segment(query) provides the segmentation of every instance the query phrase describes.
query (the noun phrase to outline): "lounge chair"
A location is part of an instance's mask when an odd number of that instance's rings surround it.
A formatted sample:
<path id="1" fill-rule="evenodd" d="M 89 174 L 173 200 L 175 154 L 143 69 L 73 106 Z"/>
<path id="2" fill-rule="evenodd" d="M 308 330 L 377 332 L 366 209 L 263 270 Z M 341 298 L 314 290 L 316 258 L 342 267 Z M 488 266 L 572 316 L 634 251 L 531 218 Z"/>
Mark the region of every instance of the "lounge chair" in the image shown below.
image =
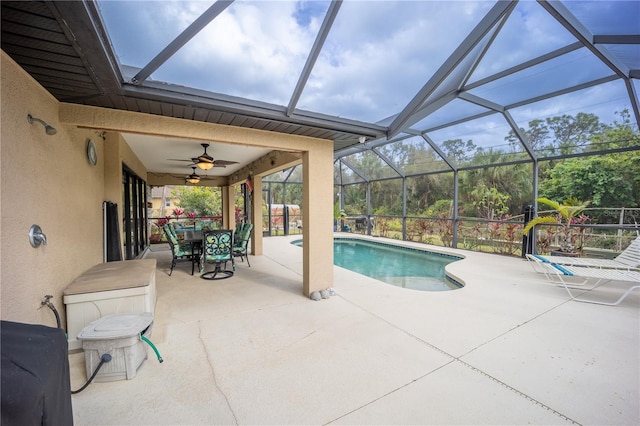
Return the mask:
<path id="1" fill-rule="evenodd" d="M 246 257 L 248 266 L 250 267 L 250 264 L 248 256 L 248 244 L 251 234 L 253 228 L 253 224 L 249 223 L 238 223 L 236 227 L 236 231 L 234 236 L 233 257 L 240 257 L 242 262 Z"/>
<path id="2" fill-rule="evenodd" d="M 638 237 L 631 242 L 627 248 L 614 259 L 604 259 L 586 258 L 562 256 L 552 256 L 532 255 L 542 262 L 560 265 L 573 266 L 579 266 L 596 268 L 615 269 L 636 271 L 640 271 L 640 237 Z M 537 264 L 532 262 L 535 272 L 543 272 L 536 269 Z"/>
<path id="3" fill-rule="evenodd" d="M 526 254 L 527 258 L 535 264 L 537 272 L 542 272 L 551 283 L 563 286 L 571 298 L 576 301 L 606 305 L 617 305 L 623 301 L 633 290 L 640 289 L 640 271 L 634 270 L 610 269 L 594 267 L 563 265 L 542 261 L 536 255 Z M 615 281 L 633 285 L 627 291 L 614 302 L 607 302 L 591 299 L 586 299 L 575 296 L 572 290 L 576 290 L 591 291 L 611 281 Z M 574 281 L 576 279 L 582 281 Z"/>

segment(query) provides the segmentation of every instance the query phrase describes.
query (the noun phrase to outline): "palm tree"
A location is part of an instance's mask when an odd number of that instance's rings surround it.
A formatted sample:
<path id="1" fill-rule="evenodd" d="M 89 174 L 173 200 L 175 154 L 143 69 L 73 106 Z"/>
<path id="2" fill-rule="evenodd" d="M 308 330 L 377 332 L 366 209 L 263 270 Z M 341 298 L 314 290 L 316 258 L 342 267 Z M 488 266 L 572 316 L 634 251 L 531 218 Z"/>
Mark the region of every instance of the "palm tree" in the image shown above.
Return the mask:
<path id="1" fill-rule="evenodd" d="M 537 201 L 550 207 L 555 210 L 557 216 L 539 216 L 531 220 L 523 229 L 523 234 L 527 235 L 530 229 L 539 224 L 548 223 L 553 223 L 561 225 L 562 229 L 562 240 L 560 243 L 560 251 L 565 252 L 572 252 L 575 248 L 573 242 L 571 225 L 573 220 L 585 210 L 591 201 L 580 201 L 575 198 L 569 198 L 561 204 L 543 197 L 539 197 Z"/>

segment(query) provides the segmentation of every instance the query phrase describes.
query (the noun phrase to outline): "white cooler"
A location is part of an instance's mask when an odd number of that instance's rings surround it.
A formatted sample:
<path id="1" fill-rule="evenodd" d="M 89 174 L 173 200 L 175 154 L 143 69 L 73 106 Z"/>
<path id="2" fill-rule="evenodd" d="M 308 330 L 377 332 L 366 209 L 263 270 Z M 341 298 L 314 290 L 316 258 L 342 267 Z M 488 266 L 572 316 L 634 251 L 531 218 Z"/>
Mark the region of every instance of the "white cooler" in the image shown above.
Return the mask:
<path id="1" fill-rule="evenodd" d="M 75 279 L 63 292 L 63 301 L 66 306 L 67 332 L 69 341 L 69 350 L 80 349 L 82 344 L 76 337 L 81 330 L 92 322 L 106 315 L 128 313 L 155 312 L 156 296 L 155 276 L 156 268 L 156 259 L 142 259 L 103 263 L 94 266 Z"/>
<path id="2" fill-rule="evenodd" d="M 101 356 L 106 353 L 110 354 L 112 358 L 110 362 L 104 363 L 93 381 L 100 382 L 123 380 L 132 380 L 136 375 L 138 369 L 147 357 L 148 349 L 148 344 L 141 339 L 140 335 L 144 332 L 145 338 L 150 335 L 153 322 L 153 314 L 146 312 L 137 314 L 132 313 L 126 314 L 109 315 L 101 318 L 91 323 L 80 332 L 77 337 L 82 343 L 85 354 L 85 361 L 87 378 L 91 377 L 101 360 Z"/>

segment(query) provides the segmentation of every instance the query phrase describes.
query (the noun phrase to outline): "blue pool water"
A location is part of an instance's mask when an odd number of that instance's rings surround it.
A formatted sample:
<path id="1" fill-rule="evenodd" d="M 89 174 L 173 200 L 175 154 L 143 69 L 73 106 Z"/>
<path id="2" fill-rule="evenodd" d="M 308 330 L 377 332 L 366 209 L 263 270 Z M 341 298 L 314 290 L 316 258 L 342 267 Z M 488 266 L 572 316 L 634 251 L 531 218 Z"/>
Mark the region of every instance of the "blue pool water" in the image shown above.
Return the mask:
<path id="1" fill-rule="evenodd" d="M 456 257 L 396 246 L 391 244 L 351 239 L 334 239 L 334 264 L 344 268 L 399 287 L 425 291 L 443 291 L 461 288 L 461 285 L 451 281 L 446 277 L 444 269 L 447 264 L 460 259 Z M 293 241 L 293 244 L 302 245 L 302 240 Z"/>

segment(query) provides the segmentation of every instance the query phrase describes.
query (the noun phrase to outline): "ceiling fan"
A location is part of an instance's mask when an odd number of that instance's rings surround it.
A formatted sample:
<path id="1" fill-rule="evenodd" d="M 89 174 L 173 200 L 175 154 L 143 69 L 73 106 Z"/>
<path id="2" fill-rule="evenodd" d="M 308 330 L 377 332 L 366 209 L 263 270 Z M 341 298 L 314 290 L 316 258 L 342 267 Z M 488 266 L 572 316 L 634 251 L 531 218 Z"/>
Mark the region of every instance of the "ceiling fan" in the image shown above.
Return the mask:
<path id="1" fill-rule="evenodd" d="M 185 185 L 195 185 L 203 181 L 207 181 L 216 180 L 217 178 L 213 176 L 201 175 L 196 174 L 196 165 L 191 166 L 192 172 L 187 175 L 171 175 L 174 177 L 180 179 L 184 179 Z"/>
<path id="2" fill-rule="evenodd" d="M 214 167 L 225 167 L 232 164 L 236 164 L 239 163 L 235 161 L 221 160 L 214 160 L 214 158 L 207 153 L 207 149 L 210 145 L 206 143 L 202 143 L 201 145 L 204 149 L 204 153 L 197 157 L 191 158 L 190 160 L 174 159 L 168 159 L 171 161 L 186 161 L 191 162 L 199 168 L 203 170 L 208 170 Z M 194 173 L 195 175 L 195 168 Z"/>
<path id="3" fill-rule="evenodd" d="M 196 166 L 192 166 L 193 172 L 185 178 L 185 181 L 186 183 L 195 184 L 199 183 L 201 179 L 199 175 L 198 176 L 195 170 L 196 170 Z"/>

